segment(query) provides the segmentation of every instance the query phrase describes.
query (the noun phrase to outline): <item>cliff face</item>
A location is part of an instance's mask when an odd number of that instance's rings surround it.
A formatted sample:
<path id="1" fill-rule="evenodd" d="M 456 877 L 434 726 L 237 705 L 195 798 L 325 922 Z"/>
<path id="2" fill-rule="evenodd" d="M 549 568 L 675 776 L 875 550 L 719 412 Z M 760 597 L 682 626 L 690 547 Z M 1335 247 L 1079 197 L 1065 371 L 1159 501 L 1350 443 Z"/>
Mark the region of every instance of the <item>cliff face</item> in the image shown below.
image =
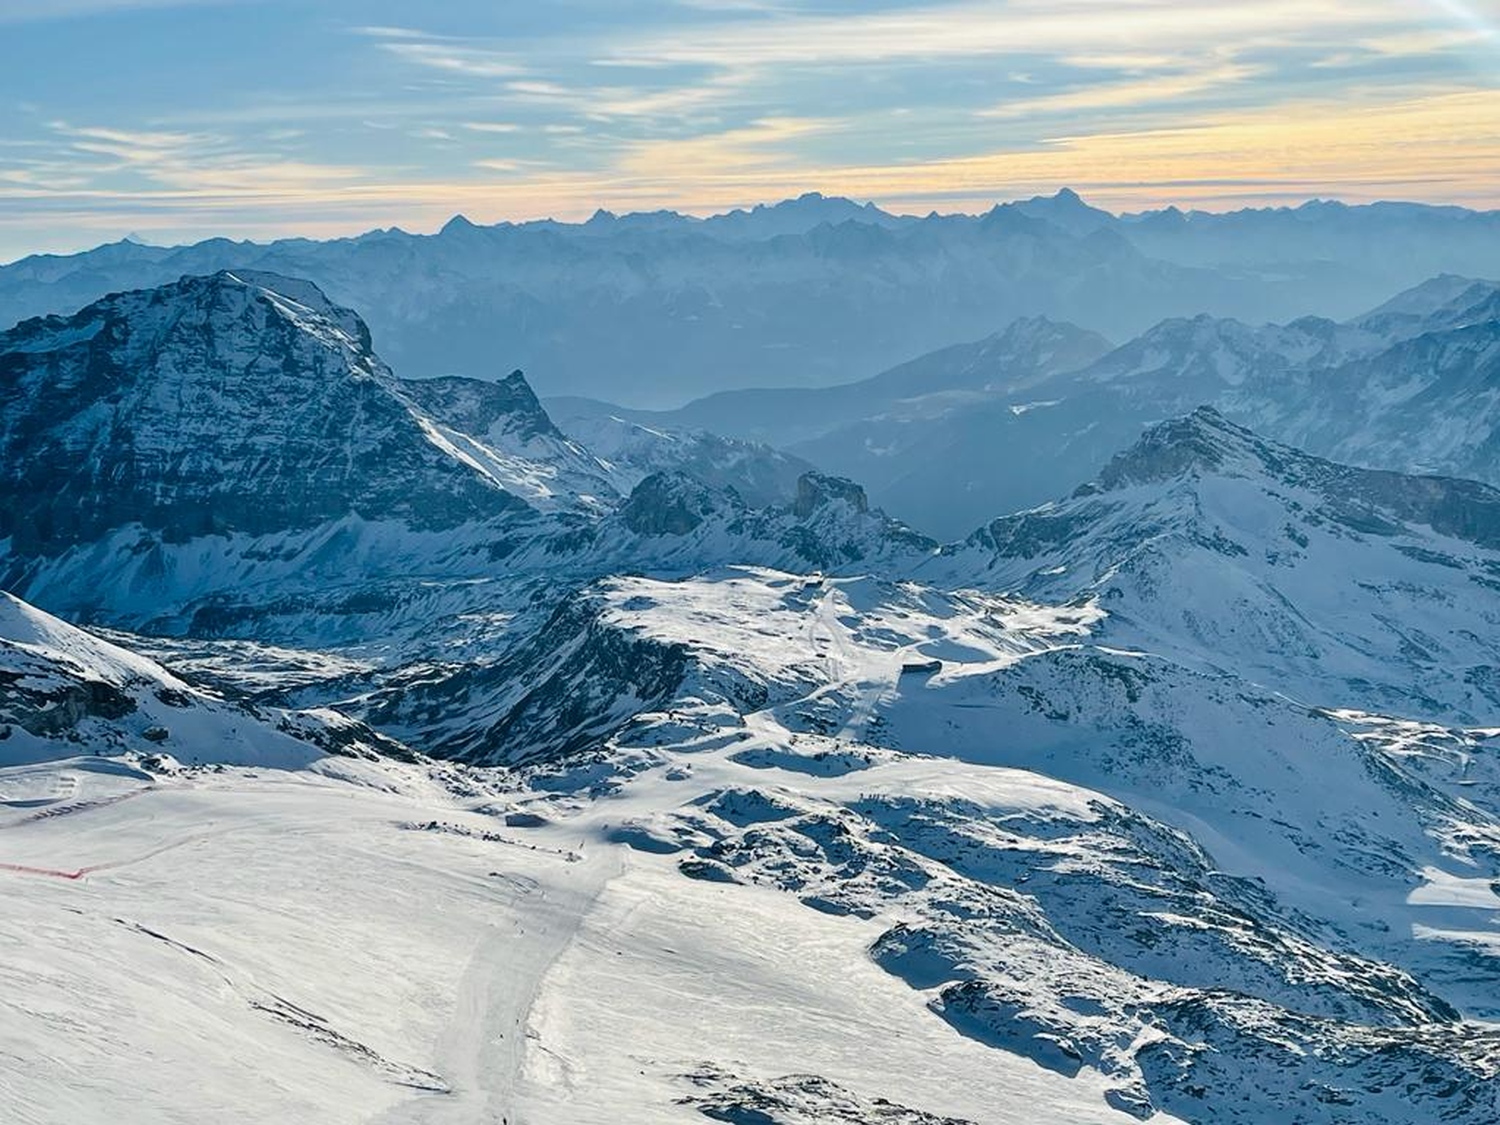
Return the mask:
<path id="1" fill-rule="evenodd" d="M 135 523 L 173 543 L 230 531 L 254 535 L 305 528 L 353 514 L 369 519 L 398 518 L 416 527 L 440 528 L 525 507 L 524 502 L 449 453 L 370 347 L 369 333 L 357 316 L 332 305 L 311 285 L 268 276 L 225 274 L 185 279 L 161 289 L 111 296 L 72 317 L 27 321 L 0 337 L 0 536 L 19 554 L 52 555 Z"/>

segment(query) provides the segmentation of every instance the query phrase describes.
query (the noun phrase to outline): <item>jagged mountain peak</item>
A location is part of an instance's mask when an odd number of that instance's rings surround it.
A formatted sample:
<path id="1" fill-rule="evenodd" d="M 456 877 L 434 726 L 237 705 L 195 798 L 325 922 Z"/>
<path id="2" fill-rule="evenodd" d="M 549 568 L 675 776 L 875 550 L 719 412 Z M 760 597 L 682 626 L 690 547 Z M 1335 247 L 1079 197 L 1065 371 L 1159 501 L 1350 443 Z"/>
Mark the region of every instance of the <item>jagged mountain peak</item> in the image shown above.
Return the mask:
<path id="1" fill-rule="evenodd" d="M 314 316 L 322 318 L 337 326 L 367 350 L 372 347 L 369 329 L 357 313 L 334 302 L 313 282 L 266 271 L 237 269 L 221 271 L 208 277 L 206 282 L 211 286 L 244 288 L 260 299 L 269 301 L 286 315 L 296 317 Z"/>
<path id="2" fill-rule="evenodd" d="M 1088 216 L 1103 221 L 1113 220 L 1114 216 L 1109 212 L 1095 207 L 1087 202 L 1082 195 L 1073 188 L 1064 186 L 1060 188 L 1050 196 L 1039 195 L 1023 202 L 1023 206 L 1047 206 L 1059 213 L 1069 213 Z"/>
<path id="3" fill-rule="evenodd" d="M 1472 481 L 1359 468 L 1325 460 L 1262 438 L 1207 408 L 1158 424 L 1112 461 L 1100 478 L 1061 501 L 991 522 L 956 553 L 979 550 L 987 580 L 1047 600 L 1091 599 L 1108 609 L 1116 640 L 1152 652 L 1174 651 L 1208 663 L 1234 658 L 1285 690 L 1376 711 L 1403 696 L 1421 695 L 1420 709 L 1431 721 L 1475 723 L 1500 706 L 1500 695 L 1486 667 L 1494 661 L 1477 624 L 1495 619 L 1486 601 L 1500 571 L 1500 491 Z"/>
<path id="4" fill-rule="evenodd" d="M 682 536 L 690 534 L 715 515 L 732 516 L 744 508 L 733 489 L 715 489 L 685 472 L 667 471 L 650 474 L 638 483 L 620 510 L 620 519 L 629 530 L 641 536 Z"/>
<path id="5" fill-rule="evenodd" d="M 1294 546 L 1303 535 L 1286 531 L 1288 527 L 1332 528 L 1345 537 L 1380 540 L 1443 537 L 1486 550 L 1500 549 L 1500 490 L 1471 480 L 1361 468 L 1329 461 L 1263 438 L 1207 406 L 1150 427 L 1135 444 L 1115 456 L 1096 480 L 1080 487 L 1068 499 L 990 522 L 968 542 L 1011 558 L 1035 561 L 1055 553 L 1086 553 L 1098 546 L 1098 529 L 1107 527 L 1111 551 L 1151 543 L 1166 531 L 1240 555 L 1287 554 L 1286 535 Z M 1255 513 L 1253 534 L 1241 527 L 1227 538 L 1222 529 L 1251 518 L 1244 513 Z"/>
<path id="6" fill-rule="evenodd" d="M 19 350 L 40 351 L 107 330 L 118 336 L 121 321 L 150 322 L 157 337 L 170 333 L 184 319 L 196 325 L 195 330 L 236 331 L 259 334 L 266 330 L 268 318 L 274 317 L 300 328 L 342 334 L 353 348 L 369 351 L 370 332 L 358 314 L 331 301 L 314 283 L 266 271 L 246 270 L 222 270 L 205 275 L 187 275 L 154 288 L 124 291 L 108 295 L 69 316 L 52 316 L 24 321 L 0 335 L 0 352 Z"/>
<path id="7" fill-rule="evenodd" d="M 1087 236 L 1111 228 L 1117 221 L 1114 215 L 1089 204 L 1073 189 L 1065 187 L 1050 196 L 1041 195 L 1009 205 L 1017 213 L 1048 222 L 1076 236 Z"/>
<path id="8" fill-rule="evenodd" d="M 1457 478 L 1354 467 L 1327 460 L 1264 438 L 1232 422 L 1212 407 L 1202 406 L 1187 416 L 1162 422 L 1148 430 L 1134 446 L 1113 458 L 1095 483 L 1080 488 L 1075 496 L 1085 497 L 1143 486 L 1191 483 L 1210 478 L 1247 480 L 1262 490 L 1284 498 L 1293 511 L 1315 508 L 1331 519 L 1363 534 L 1394 535 L 1412 525 L 1490 549 L 1500 545 L 1500 490 L 1478 482 Z"/>
<path id="9" fill-rule="evenodd" d="M 526 401 L 538 411 L 542 410 L 541 404 L 523 371 L 515 368 L 509 375 L 498 381 L 498 385 L 521 401 Z"/>
<path id="10" fill-rule="evenodd" d="M 439 236 L 445 236 L 464 235 L 481 229 L 466 216 L 460 213 L 452 216 L 439 231 Z"/>
<path id="11" fill-rule="evenodd" d="M 1189 415 L 1163 422 L 1149 429 L 1133 447 L 1117 455 L 1105 468 L 1094 487 L 1108 491 L 1135 485 L 1159 482 L 1206 472 L 1215 473 L 1280 472 L 1290 451 L 1282 447 L 1281 452 L 1249 431 L 1232 423 L 1211 406 L 1201 406 Z"/>
<path id="12" fill-rule="evenodd" d="M 541 403 L 522 371 L 517 370 L 497 381 L 455 376 L 442 376 L 426 379 L 400 381 L 401 390 L 427 409 L 441 415 L 445 422 L 473 435 L 501 433 L 514 435 L 524 441 L 542 437 L 567 441 Z"/>
<path id="13" fill-rule="evenodd" d="M 1235 319 L 1200 315 L 1165 320 L 1102 358 L 1084 373 L 1087 382 L 1129 384 L 1129 394 L 1138 399 L 1155 397 L 1163 415 L 1180 411 L 1195 402 L 1214 402 L 1221 405 L 1251 391 L 1265 396 L 1268 384 L 1276 389 L 1269 396 L 1293 394 L 1297 372 L 1332 366 L 1379 351 L 1386 344 L 1382 336 L 1358 324 L 1342 325 L 1324 318 L 1305 317 L 1287 324 L 1251 325 Z"/>
<path id="14" fill-rule="evenodd" d="M 810 471 L 799 478 L 797 492 L 793 507 L 794 512 L 799 518 L 808 519 L 819 509 L 831 504 L 843 504 L 862 516 L 869 511 L 868 501 L 864 488 L 851 480 Z"/>
<path id="15" fill-rule="evenodd" d="M 0 336 L 0 461 L 9 494 L 0 512 L 0 538 L 11 537 L 18 554 L 51 556 L 133 525 L 177 543 L 203 535 L 264 534 L 311 527 L 353 515 L 369 520 L 397 519 L 415 526 L 446 527 L 526 506 L 432 424 L 414 404 L 437 388 L 408 392 L 370 348 L 368 332 L 355 314 L 339 307 L 309 283 L 270 274 L 223 270 L 147 290 L 113 295 L 70 317 L 27 322 Z M 472 394 L 506 400 L 489 404 L 491 416 L 517 404 L 531 428 L 551 429 L 529 388 L 510 382 Z"/>

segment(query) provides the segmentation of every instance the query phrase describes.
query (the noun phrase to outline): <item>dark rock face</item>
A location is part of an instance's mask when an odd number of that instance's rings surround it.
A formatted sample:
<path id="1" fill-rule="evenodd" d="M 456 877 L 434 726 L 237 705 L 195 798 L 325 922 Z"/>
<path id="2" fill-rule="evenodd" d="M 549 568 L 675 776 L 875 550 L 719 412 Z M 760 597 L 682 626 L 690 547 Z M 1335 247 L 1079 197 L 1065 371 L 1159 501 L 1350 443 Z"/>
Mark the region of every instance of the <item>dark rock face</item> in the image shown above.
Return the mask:
<path id="1" fill-rule="evenodd" d="M 37 690 L 22 686 L 23 675 L 0 670 L 0 717 L 39 737 L 51 737 L 64 734 L 89 717 L 117 720 L 134 712 L 138 705 L 127 692 L 111 684 L 82 679 L 45 690 Z"/>
<path id="2" fill-rule="evenodd" d="M 700 527 L 707 518 L 732 497 L 729 493 L 716 493 L 689 476 L 673 473 L 658 473 L 647 477 L 632 492 L 620 515 L 626 527 L 637 534 L 648 536 L 685 536 Z"/>
<path id="3" fill-rule="evenodd" d="M 794 513 L 798 518 L 805 519 L 826 504 L 836 501 L 848 504 L 859 514 L 868 513 L 869 507 L 864 489 L 854 482 L 841 478 L 815 473 L 806 473 L 799 479 L 797 494 L 793 508 Z"/>
<path id="4" fill-rule="evenodd" d="M 496 430 L 524 442 L 540 437 L 566 440 L 547 414 L 521 371 L 517 370 L 501 381 L 493 382 L 461 377 L 443 377 L 419 380 L 401 380 L 399 389 L 428 415 L 465 433 L 484 436 Z"/>
<path id="5" fill-rule="evenodd" d="M 877 1122 L 883 1125 L 973 1125 L 972 1121 L 926 1113 L 883 1098 L 866 1098 L 817 1075 L 788 1075 L 769 1080 L 749 1080 L 707 1064 L 684 1078 L 694 1086 L 696 1093 L 679 1099 L 679 1104 L 696 1108 L 704 1118 L 733 1125 L 779 1125 L 813 1120 L 831 1125 L 866 1125 Z"/>
<path id="6" fill-rule="evenodd" d="M 1402 520 L 1424 524 L 1436 531 L 1491 548 L 1500 547 L 1500 491 L 1481 483 L 1442 477 L 1410 476 L 1388 471 L 1352 470 L 1348 485 L 1358 497 Z"/>
<path id="7" fill-rule="evenodd" d="M 1148 431 L 1135 446 L 1114 458 L 1100 476 L 1099 483 L 1107 490 L 1177 477 L 1196 470 L 1212 471 L 1220 467 L 1226 458 L 1225 437 L 1232 427 L 1212 408 L 1203 407 L 1189 417 L 1168 421 Z"/>
<path id="8" fill-rule="evenodd" d="M 683 646 L 662 643 L 620 628 L 608 620 L 604 602 L 589 590 L 565 600 L 541 629 L 495 663 L 454 668 L 441 678 L 422 671 L 408 684 L 397 683 L 375 695 L 367 719 L 376 726 L 395 726 L 422 752 L 484 766 L 507 765 L 564 757 L 597 747 L 633 720 L 636 712 L 665 703 L 680 686 L 689 669 L 690 656 Z"/>
<path id="9" fill-rule="evenodd" d="M 227 274 L 187 279 L 157 290 L 112 296 L 72 317 L 28 321 L 0 336 L 0 534 L 18 554 L 53 555 L 135 523 L 173 543 L 208 534 L 257 534 L 304 528 L 353 514 L 369 519 L 397 518 L 417 527 L 441 528 L 525 506 L 429 442 L 384 365 L 368 350 L 369 333 L 353 314 L 335 307 L 307 283 Z M 495 394 L 516 397 L 516 387 L 503 383 Z"/>

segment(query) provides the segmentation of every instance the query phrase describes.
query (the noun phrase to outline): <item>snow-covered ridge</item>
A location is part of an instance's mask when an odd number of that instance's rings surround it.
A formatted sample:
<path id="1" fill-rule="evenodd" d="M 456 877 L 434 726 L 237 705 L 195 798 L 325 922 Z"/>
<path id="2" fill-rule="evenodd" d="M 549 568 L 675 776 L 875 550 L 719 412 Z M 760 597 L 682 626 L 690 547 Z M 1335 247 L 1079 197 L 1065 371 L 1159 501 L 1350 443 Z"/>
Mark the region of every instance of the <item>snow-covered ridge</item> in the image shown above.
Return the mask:
<path id="1" fill-rule="evenodd" d="M 1482 483 L 1345 467 L 1261 438 L 1206 408 L 1186 418 L 1163 423 L 1109 463 L 1099 479 L 1062 501 L 992 522 L 940 564 L 970 576 L 978 564 L 986 580 L 1045 600 L 1096 597 L 1111 613 L 1109 632 L 1124 647 L 1143 647 L 1211 667 L 1237 669 L 1302 699 L 1378 708 L 1388 705 L 1444 721 L 1487 723 L 1500 703 L 1491 655 L 1500 639 L 1500 609 L 1493 594 L 1500 571 L 1500 493 Z"/>
<path id="2" fill-rule="evenodd" d="M 506 491 L 545 511 L 563 511 L 604 507 L 618 500 L 611 467 L 557 429 L 519 370 L 497 383 L 455 377 L 402 381 L 398 393 L 411 402 L 414 414 L 432 442 Z"/>
<path id="3" fill-rule="evenodd" d="M 129 756 L 193 765 L 235 764 L 290 769 L 312 765 L 328 753 L 373 758 L 379 755 L 410 756 L 400 745 L 332 711 L 294 712 L 276 708 L 254 711 L 189 684 L 152 661 L 52 617 L 6 593 L 0 591 L 0 766 L 12 766 L 89 754 L 108 757 Z"/>

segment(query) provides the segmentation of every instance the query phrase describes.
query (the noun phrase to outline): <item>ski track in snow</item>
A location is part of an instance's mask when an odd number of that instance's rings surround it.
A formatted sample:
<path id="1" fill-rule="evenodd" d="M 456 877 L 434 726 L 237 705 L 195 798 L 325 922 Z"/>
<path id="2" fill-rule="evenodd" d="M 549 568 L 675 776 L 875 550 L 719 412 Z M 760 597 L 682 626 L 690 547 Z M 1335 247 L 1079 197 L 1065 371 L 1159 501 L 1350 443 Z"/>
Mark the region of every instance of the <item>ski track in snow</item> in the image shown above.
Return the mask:
<path id="1" fill-rule="evenodd" d="M 421 1096 L 382 1115 L 371 1125 L 545 1125 L 545 1118 L 527 1118 L 511 1101 L 521 1086 L 526 1051 L 545 1049 L 531 1029 L 531 1012 L 550 966 L 569 948 L 608 882 L 623 870 L 623 854 L 598 851 L 569 868 L 574 881 L 564 890 L 525 885 L 518 889 L 510 927 L 492 926 L 476 946 L 459 981 L 456 1008 L 435 1050 L 438 1063 L 453 1089 L 439 1096 Z"/>
<path id="2" fill-rule="evenodd" d="M 887 660 L 883 654 L 860 648 L 854 644 L 840 619 L 841 609 L 844 613 L 853 612 L 833 580 L 824 580 L 816 599 L 816 610 L 809 616 L 808 639 L 816 650 L 819 641 L 826 641 L 832 650 L 826 662 L 829 672 L 829 683 L 814 693 L 810 700 L 847 691 L 853 696 L 848 717 L 839 734 L 839 738 L 860 741 L 881 700 L 894 690 L 899 672 L 900 655 L 895 653 Z"/>

